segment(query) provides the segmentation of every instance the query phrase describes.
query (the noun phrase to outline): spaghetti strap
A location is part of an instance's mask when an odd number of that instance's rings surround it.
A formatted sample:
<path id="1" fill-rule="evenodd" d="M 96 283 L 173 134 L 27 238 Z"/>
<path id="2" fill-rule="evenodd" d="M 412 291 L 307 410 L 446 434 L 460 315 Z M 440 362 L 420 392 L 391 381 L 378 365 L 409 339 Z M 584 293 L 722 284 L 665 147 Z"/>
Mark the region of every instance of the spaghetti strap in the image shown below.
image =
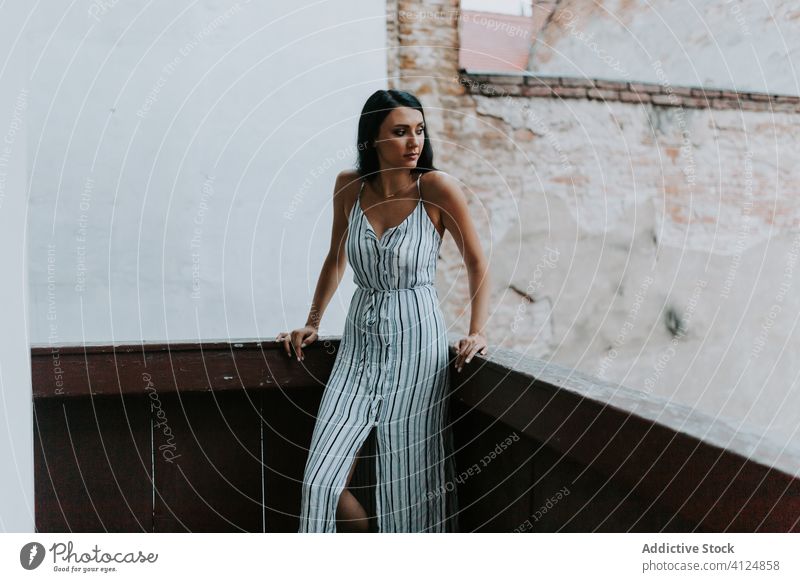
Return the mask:
<path id="1" fill-rule="evenodd" d="M 365 180 L 361 179 L 361 185 L 355 201 L 351 208 L 349 216 L 348 227 L 348 237 L 349 235 L 350 228 L 353 223 L 353 218 L 357 211 L 361 211 L 361 206 L 360 201 L 361 195 L 364 185 L 364 181 Z"/>

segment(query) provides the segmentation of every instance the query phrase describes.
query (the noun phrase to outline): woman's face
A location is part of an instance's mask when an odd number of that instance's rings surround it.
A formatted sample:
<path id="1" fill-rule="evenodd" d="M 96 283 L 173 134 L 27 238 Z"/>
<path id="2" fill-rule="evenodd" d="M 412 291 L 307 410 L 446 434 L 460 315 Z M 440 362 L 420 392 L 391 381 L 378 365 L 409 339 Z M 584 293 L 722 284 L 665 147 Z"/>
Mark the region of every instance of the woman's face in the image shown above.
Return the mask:
<path id="1" fill-rule="evenodd" d="M 415 168 L 424 143 L 423 116 L 419 111 L 406 107 L 399 107 L 392 110 L 382 123 L 375 141 L 375 145 L 380 163 L 381 169 L 398 168 Z"/>

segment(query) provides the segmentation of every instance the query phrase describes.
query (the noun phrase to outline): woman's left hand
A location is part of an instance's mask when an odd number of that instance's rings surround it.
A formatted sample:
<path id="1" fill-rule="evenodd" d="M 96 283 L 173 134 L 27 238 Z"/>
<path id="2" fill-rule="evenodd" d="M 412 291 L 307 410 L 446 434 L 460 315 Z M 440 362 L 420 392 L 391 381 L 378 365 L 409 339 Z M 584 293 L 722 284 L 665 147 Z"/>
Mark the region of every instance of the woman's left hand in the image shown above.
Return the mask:
<path id="1" fill-rule="evenodd" d="M 487 342 L 485 337 L 479 333 L 474 333 L 460 340 L 457 345 L 457 355 L 455 361 L 456 370 L 460 372 L 466 362 L 468 364 L 477 352 L 484 356 L 487 352 Z"/>

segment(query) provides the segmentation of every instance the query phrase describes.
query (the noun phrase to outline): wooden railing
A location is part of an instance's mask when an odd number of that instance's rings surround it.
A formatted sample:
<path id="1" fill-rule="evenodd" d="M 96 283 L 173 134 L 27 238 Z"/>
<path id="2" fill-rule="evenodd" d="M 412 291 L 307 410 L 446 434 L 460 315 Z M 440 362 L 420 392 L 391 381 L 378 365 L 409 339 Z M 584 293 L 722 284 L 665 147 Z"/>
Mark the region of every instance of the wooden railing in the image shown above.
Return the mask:
<path id="1" fill-rule="evenodd" d="M 36 523 L 38 532 L 101 531 L 285 532 L 297 530 L 303 468 L 321 394 L 332 367 L 340 338 L 322 338 L 310 347 L 301 365 L 273 342 L 255 341 L 32 348 L 35 442 Z M 800 530 L 800 457 L 760 436 L 737 431 L 702 413 L 497 347 L 485 358 L 478 357 L 460 373 L 451 373 L 451 418 L 455 435 L 460 531 L 691 531 L 784 532 Z"/>

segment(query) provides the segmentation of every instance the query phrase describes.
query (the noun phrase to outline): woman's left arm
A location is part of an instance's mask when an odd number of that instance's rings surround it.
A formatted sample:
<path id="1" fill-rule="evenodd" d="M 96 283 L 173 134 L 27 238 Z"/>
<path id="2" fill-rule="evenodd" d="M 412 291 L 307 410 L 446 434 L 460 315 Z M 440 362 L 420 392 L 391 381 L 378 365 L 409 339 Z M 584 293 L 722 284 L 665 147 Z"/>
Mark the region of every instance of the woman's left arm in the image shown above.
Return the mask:
<path id="1" fill-rule="evenodd" d="M 490 293 L 488 262 L 485 256 L 474 224 L 470 215 L 466 196 L 457 180 L 444 172 L 431 172 L 429 190 L 434 190 L 445 229 L 451 233 L 463 258 L 468 274 L 471 302 L 471 316 L 468 336 L 460 340 L 457 346 L 457 354 L 454 367 L 460 372 L 465 363 L 469 363 L 476 353 L 486 354 L 488 344 L 485 335 L 485 327 L 487 323 Z"/>

